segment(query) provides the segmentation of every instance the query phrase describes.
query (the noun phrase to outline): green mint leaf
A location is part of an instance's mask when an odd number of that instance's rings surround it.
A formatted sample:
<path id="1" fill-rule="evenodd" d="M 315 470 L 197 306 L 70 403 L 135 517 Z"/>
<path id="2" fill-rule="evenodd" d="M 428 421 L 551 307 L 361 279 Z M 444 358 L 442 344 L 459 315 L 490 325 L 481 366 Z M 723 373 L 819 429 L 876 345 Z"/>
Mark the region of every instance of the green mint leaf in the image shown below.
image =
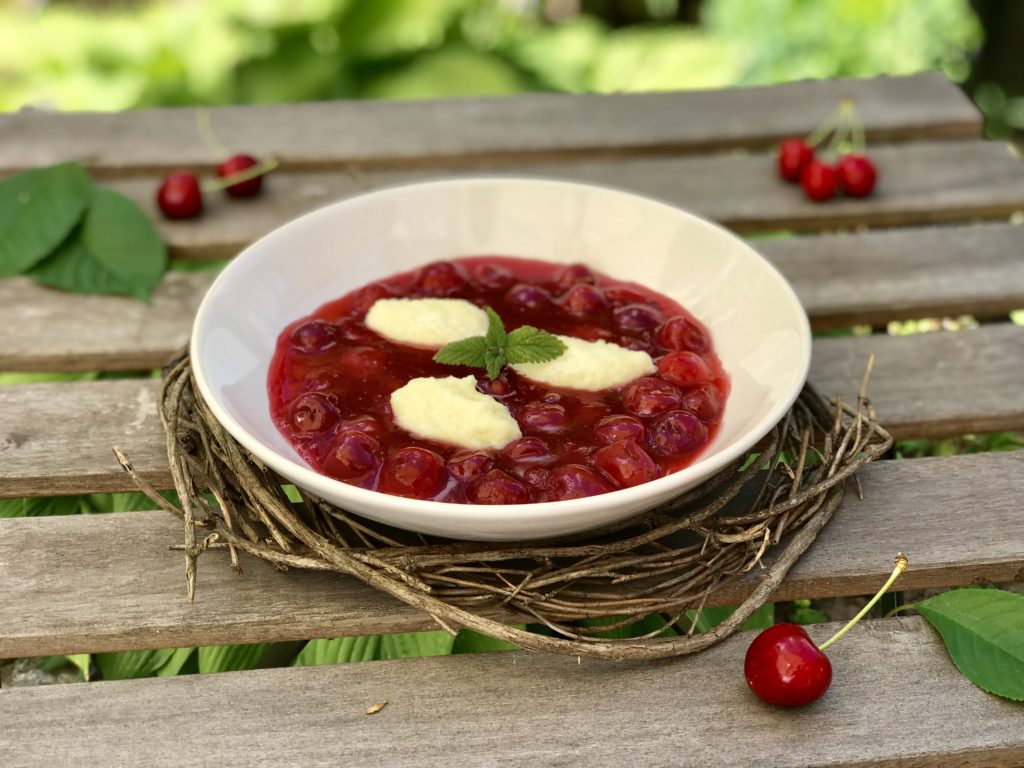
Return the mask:
<path id="1" fill-rule="evenodd" d="M 485 352 L 485 365 L 489 378 L 493 380 L 499 376 L 503 367 L 506 365 L 507 361 L 503 350 L 488 347 Z"/>
<path id="2" fill-rule="evenodd" d="M 92 197 L 93 191 L 92 182 L 87 173 L 77 164 L 67 163 L 17 175 L 0 182 L 0 277 L 20 274 L 42 260 L 63 242 L 82 217 Z"/>
<path id="3" fill-rule="evenodd" d="M 79 229 L 75 232 L 51 254 L 25 273 L 37 282 L 52 287 L 74 292 L 92 294 L 117 294 L 134 295 L 132 287 L 109 271 L 105 266 L 95 259 L 82 243 Z"/>
<path id="4" fill-rule="evenodd" d="M 530 326 L 522 326 L 508 334 L 506 356 L 510 364 L 546 362 L 555 359 L 565 352 L 566 346 L 563 341 L 549 332 Z"/>
<path id="5" fill-rule="evenodd" d="M 487 345 L 484 336 L 477 336 L 449 343 L 444 346 L 434 355 L 433 360 L 439 363 L 450 365 L 461 365 L 475 367 L 485 367 Z"/>
<path id="6" fill-rule="evenodd" d="M 489 321 L 489 326 L 485 336 L 488 348 L 504 351 L 507 345 L 507 335 L 503 324 L 500 318 L 492 308 L 486 306 L 485 310 Z"/>
<path id="7" fill-rule="evenodd" d="M 130 288 L 130 293 L 143 301 L 148 301 L 150 294 L 167 269 L 167 255 L 165 246 L 151 221 L 132 201 L 120 194 L 107 189 L 97 189 L 92 204 L 83 221 L 82 228 L 82 242 L 92 257 Z"/>
<path id="8" fill-rule="evenodd" d="M 916 604 L 916 608 L 941 635 L 955 665 L 973 683 L 987 692 L 1017 701 L 1024 701 L 1024 595 L 996 589 L 964 588 L 940 594 Z"/>

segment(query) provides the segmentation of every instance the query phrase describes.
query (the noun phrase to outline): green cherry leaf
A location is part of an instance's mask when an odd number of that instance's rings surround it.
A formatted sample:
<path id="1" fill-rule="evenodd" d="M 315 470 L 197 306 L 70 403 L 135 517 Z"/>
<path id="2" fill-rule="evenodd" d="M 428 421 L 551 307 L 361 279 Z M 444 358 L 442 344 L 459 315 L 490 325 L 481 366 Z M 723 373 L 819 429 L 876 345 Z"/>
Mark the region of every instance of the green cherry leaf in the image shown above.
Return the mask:
<path id="1" fill-rule="evenodd" d="M 484 367 L 486 363 L 486 353 L 487 345 L 484 337 L 479 336 L 448 343 L 434 355 L 433 360 L 439 363 L 450 365 L 461 365 L 475 367 Z"/>
<path id="2" fill-rule="evenodd" d="M 17 175 L 0 182 L 0 277 L 20 274 L 42 260 L 61 244 L 82 217 L 93 195 L 92 180 L 78 164 L 66 163 Z"/>
<path id="3" fill-rule="evenodd" d="M 84 219 L 82 229 L 82 243 L 90 254 L 112 274 L 130 287 L 131 294 L 147 302 L 150 294 L 167 269 L 166 248 L 151 221 L 132 201 L 120 194 L 107 189 L 97 189 L 90 209 Z"/>
<path id="4" fill-rule="evenodd" d="M 973 683 L 987 692 L 1017 701 L 1024 701 L 1024 595 L 996 589 L 964 588 L 940 594 L 916 604 L 916 608 L 941 635 L 955 665 Z"/>
<path id="5" fill-rule="evenodd" d="M 81 240 L 79 231 L 77 229 L 57 250 L 27 272 L 29 277 L 44 285 L 73 292 L 91 294 L 116 294 L 135 295 L 133 288 L 111 272 L 86 249 Z"/>
<path id="6" fill-rule="evenodd" d="M 530 326 L 522 326 L 508 334 L 508 345 L 506 354 L 509 364 L 546 362 L 555 359 L 565 352 L 566 346 L 563 341 L 549 332 Z"/>

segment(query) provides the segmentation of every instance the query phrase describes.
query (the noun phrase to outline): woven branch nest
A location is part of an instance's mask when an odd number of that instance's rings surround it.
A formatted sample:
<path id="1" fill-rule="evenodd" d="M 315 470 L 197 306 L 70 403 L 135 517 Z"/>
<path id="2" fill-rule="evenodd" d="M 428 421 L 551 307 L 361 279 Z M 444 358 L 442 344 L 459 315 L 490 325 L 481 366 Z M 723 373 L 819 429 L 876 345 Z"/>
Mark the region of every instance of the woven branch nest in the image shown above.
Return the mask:
<path id="1" fill-rule="evenodd" d="M 878 425 L 866 392 L 871 366 L 869 361 L 855 407 L 825 399 L 807 384 L 789 413 L 756 448 L 757 457 L 735 462 L 699 487 L 643 515 L 615 526 L 556 540 L 515 543 L 458 542 L 401 531 L 360 518 L 306 493 L 296 505 L 281 490 L 285 481 L 242 448 L 216 420 L 198 393 L 187 354 L 183 353 L 167 366 L 159 401 L 171 470 L 181 506 L 173 506 L 137 475 L 126 457 L 115 447 L 119 462 L 154 502 L 184 521 L 188 599 L 194 598 L 197 556 L 210 549 L 225 549 L 239 571 L 238 549 L 280 567 L 344 572 L 427 613 L 449 633 L 463 626 L 532 650 L 618 660 L 660 658 L 699 652 L 731 634 L 770 596 L 831 517 L 843 498 L 845 481 L 892 446 L 892 437 Z M 708 632 L 694 634 L 696 619 L 690 614 L 731 581 L 746 578 L 750 594 L 726 620 Z M 631 639 L 608 639 L 600 634 L 641 621 L 654 613 L 664 618 L 679 634 L 665 637 L 664 629 Z M 514 624 L 537 621 L 552 630 L 550 635 L 527 632 Z M 610 618 L 600 626 L 580 627 L 578 619 Z"/>

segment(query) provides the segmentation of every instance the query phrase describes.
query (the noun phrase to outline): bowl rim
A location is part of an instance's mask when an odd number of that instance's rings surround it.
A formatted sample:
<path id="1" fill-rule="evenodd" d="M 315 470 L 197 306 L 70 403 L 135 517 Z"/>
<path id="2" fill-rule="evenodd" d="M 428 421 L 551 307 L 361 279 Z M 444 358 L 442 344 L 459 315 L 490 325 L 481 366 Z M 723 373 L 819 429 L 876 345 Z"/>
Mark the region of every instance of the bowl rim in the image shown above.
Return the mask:
<path id="1" fill-rule="evenodd" d="M 795 291 L 777 267 L 744 240 L 720 224 L 679 206 L 651 196 L 608 185 L 529 175 L 485 175 L 481 176 L 448 176 L 381 187 L 325 204 L 281 224 L 238 252 L 219 273 L 205 293 L 196 313 L 189 343 L 192 371 L 201 395 L 212 413 L 234 439 L 261 461 L 296 485 L 323 496 L 317 486 L 325 486 L 338 497 L 365 501 L 379 511 L 400 514 L 420 512 L 432 517 L 439 515 L 469 522 L 486 513 L 492 523 L 542 520 L 584 511 L 595 506 L 642 504 L 644 500 L 662 496 L 674 486 L 682 486 L 699 475 L 702 482 L 748 451 L 778 423 L 796 400 L 806 381 L 810 367 L 812 338 L 809 319 Z M 591 189 L 641 200 L 714 230 L 724 237 L 737 243 L 763 262 L 785 296 L 797 308 L 802 368 L 791 389 L 758 422 L 713 456 L 701 457 L 685 468 L 648 482 L 598 495 L 573 499 L 519 504 L 484 505 L 408 498 L 353 486 L 320 473 L 305 464 L 281 455 L 252 434 L 231 415 L 215 395 L 204 371 L 200 346 L 216 297 L 248 254 L 266 241 L 293 227 L 301 227 L 307 220 L 328 215 L 335 209 L 365 204 L 374 198 L 413 188 L 493 186 L 497 185 L 547 185 L 558 187 Z"/>

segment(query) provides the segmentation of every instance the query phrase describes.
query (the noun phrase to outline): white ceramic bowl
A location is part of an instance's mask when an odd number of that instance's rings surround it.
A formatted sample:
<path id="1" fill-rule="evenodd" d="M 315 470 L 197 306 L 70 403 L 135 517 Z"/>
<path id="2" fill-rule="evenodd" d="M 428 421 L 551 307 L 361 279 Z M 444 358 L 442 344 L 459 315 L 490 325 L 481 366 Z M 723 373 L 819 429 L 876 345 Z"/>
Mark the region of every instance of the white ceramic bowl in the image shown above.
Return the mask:
<path id="1" fill-rule="evenodd" d="M 636 515 L 700 483 L 751 448 L 787 411 L 804 383 L 810 361 L 810 332 L 806 315 L 785 279 L 747 244 L 717 225 L 664 203 L 622 191 L 571 182 L 513 178 L 466 178 L 421 183 L 371 192 L 327 206 L 284 225 L 243 251 L 219 276 L 200 305 L 190 345 L 198 387 L 215 415 L 238 441 L 262 461 L 302 488 L 365 517 L 420 532 L 477 540 L 506 540 L 540 538 L 582 531 Z M 297 455 L 270 418 L 266 379 L 277 336 L 286 325 L 358 286 L 435 260 L 482 254 L 512 255 L 561 262 L 582 262 L 613 277 L 638 282 L 678 300 L 710 329 L 715 348 L 732 382 L 719 434 L 694 465 L 650 483 L 589 498 L 522 505 L 473 505 L 407 499 L 350 486 L 315 472 Z"/>

